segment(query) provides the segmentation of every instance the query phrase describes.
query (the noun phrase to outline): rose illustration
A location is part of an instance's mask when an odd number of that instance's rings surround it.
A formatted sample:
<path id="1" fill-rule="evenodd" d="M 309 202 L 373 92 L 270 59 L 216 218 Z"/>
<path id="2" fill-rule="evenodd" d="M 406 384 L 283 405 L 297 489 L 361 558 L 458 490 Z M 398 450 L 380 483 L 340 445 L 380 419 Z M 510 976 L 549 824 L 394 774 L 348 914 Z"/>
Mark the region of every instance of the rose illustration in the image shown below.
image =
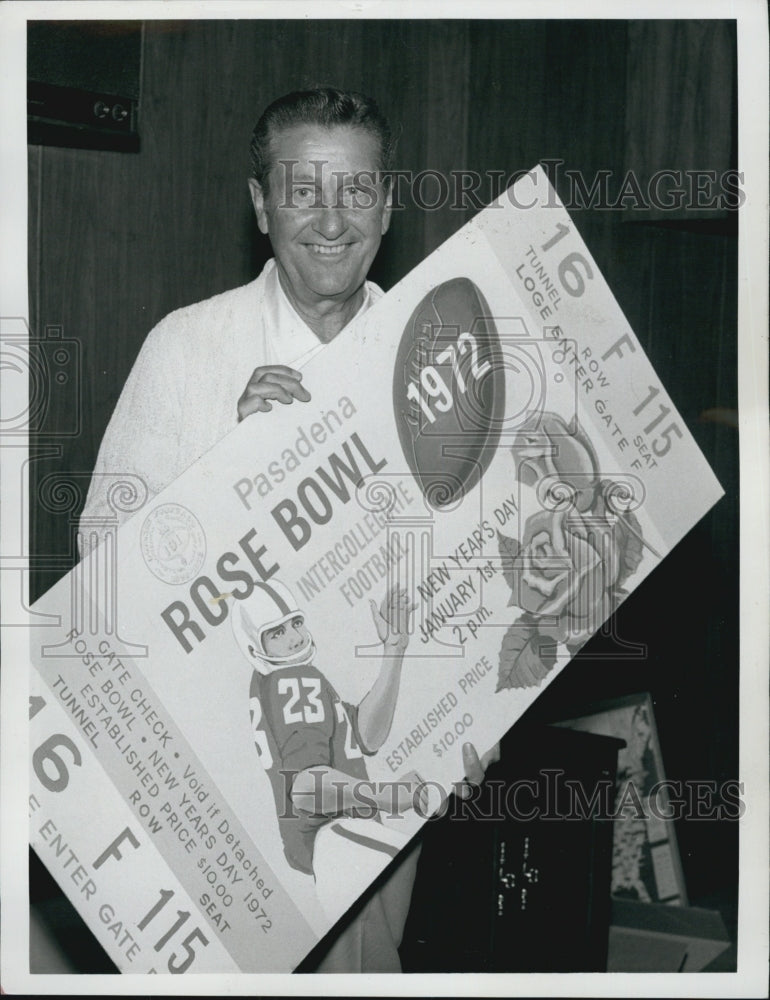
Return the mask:
<path id="1" fill-rule="evenodd" d="M 541 619 L 559 617 L 558 623 L 542 621 L 540 631 L 561 643 L 573 636 L 590 634 L 600 626 L 609 612 L 609 593 L 619 576 L 619 554 L 612 538 L 612 527 L 605 521 L 587 528 L 581 517 L 573 512 L 561 511 L 539 511 L 527 520 L 523 541 L 514 569 L 512 599 L 523 610 Z"/>
<path id="2" fill-rule="evenodd" d="M 625 481 L 600 478 L 596 453 L 582 430 L 571 430 L 559 414 L 530 414 L 511 445 L 518 483 L 535 488 L 543 508 L 528 516 L 519 539 L 497 533 L 503 573 L 511 591 L 510 604 L 520 608 L 519 616 L 508 628 L 501 643 L 497 689 L 538 686 L 556 663 L 558 646 L 563 643 L 572 655 L 598 630 L 627 594 L 622 585 L 637 569 L 642 560 L 645 543 L 633 506 L 634 497 Z"/>
<path id="3" fill-rule="evenodd" d="M 517 482 L 534 487 L 547 476 L 568 483 L 575 492 L 575 507 L 582 512 L 587 510 L 593 505 L 598 479 L 598 461 L 591 443 L 580 428 L 570 429 L 560 415 L 550 412 L 531 411 L 518 431 L 511 447 L 515 464 Z"/>

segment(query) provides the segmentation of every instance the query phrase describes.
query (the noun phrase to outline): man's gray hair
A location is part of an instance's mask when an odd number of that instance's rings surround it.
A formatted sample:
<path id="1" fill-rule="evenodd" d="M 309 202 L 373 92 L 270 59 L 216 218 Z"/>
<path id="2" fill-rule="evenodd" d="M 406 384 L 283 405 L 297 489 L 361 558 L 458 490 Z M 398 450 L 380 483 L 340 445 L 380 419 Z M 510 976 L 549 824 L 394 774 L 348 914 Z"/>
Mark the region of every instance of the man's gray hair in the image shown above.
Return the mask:
<path id="1" fill-rule="evenodd" d="M 360 93 L 324 86 L 289 93 L 270 104 L 262 114 L 253 131 L 250 148 L 251 173 L 267 195 L 269 173 L 273 165 L 271 145 L 274 136 L 284 129 L 306 124 L 319 125 L 329 128 L 337 126 L 353 126 L 366 131 L 378 141 L 380 152 L 378 168 L 383 171 L 390 169 L 394 144 L 391 128 L 374 100 Z"/>

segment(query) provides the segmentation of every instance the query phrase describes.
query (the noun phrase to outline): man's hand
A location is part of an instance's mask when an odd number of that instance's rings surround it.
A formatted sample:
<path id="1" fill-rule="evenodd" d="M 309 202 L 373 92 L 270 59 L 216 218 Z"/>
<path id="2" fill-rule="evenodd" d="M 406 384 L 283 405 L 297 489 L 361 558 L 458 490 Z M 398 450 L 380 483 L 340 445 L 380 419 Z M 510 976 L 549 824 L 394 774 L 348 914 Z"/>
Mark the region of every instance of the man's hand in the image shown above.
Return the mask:
<path id="1" fill-rule="evenodd" d="M 311 399 L 310 393 L 301 385 L 302 373 L 285 365 L 270 365 L 256 368 L 238 402 L 237 406 L 239 422 L 254 412 L 267 412 L 272 410 L 272 399 L 288 405 L 295 399 L 305 403 Z"/>
<path id="2" fill-rule="evenodd" d="M 472 793 L 474 785 L 480 785 L 484 779 L 484 776 L 489 765 L 500 760 L 500 743 L 496 745 L 480 759 L 475 748 L 471 743 L 464 743 L 463 748 L 463 760 L 466 776 L 463 781 L 456 783 L 454 791 L 461 799 L 468 799 Z"/>
<path id="3" fill-rule="evenodd" d="M 407 590 L 394 585 L 383 600 L 378 610 L 374 601 L 370 599 L 370 607 L 379 639 L 387 646 L 405 649 L 408 642 L 409 617 L 417 606 L 409 597 Z"/>

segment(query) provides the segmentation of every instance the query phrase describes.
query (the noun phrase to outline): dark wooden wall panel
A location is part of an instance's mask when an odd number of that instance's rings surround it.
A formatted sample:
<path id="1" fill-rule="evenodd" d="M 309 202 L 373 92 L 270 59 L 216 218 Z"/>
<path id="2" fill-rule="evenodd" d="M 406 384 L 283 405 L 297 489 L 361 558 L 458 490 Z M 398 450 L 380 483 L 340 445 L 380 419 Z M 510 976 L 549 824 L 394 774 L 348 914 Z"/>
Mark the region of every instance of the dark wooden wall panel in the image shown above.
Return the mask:
<path id="1" fill-rule="evenodd" d="M 734 135 L 730 122 L 735 98 L 736 51 L 733 43 L 734 25 L 727 21 L 694 20 L 674 23 L 652 20 L 630 22 L 627 68 L 629 100 L 626 108 L 627 134 L 626 163 L 645 181 L 657 171 L 664 169 L 691 170 L 711 169 L 721 173 L 730 167 Z M 714 210 L 689 208 L 688 217 L 714 217 Z M 652 207 L 646 214 L 650 218 L 669 218 L 672 212 Z"/>
<path id="2" fill-rule="evenodd" d="M 39 231 L 41 223 L 40 202 L 41 192 L 40 177 L 43 151 L 41 147 L 29 146 L 27 178 L 28 188 L 28 245 L 27 250 L 29 293 L 29 314 L 30 324 L 33 329 L 37 327 L 41 290 L 41 277 L 39 271 L 41 258 L 39 240 Z"/>
<path id="3" fill-rule="evenodd" d="M 468 126 L 469 112 L 468 87 L 470 68 L 469 28 L 464 22 L 441 22 L 431 27 L 427 43 L 427 65 L 428 77 L 422 104 L 426 155 L 421 168 L 437 172 L 445 178 L 447 186 L 446 195 L 439 181 L 426 182 L 422 188 L 422 196 L 427 207 L 448 197 L 450 204 L 444 209 L 428 207 L 424 214 L 423 250 L 429 254 L 464 224 L 468 215 L 456 206 L 454 172 L 465 168 L 468 160 Z"/>
<path id="4" fill-rule="evenodd" d="M 469 95 L 468 167 L 483 174 L 492 171 L 502 171 L 507 179 L 514 171 L 526 171 L 551 151 L 545 137 L 544 106 L 548 98 L 546 48 L 547 26 L 543 21 L 494 23 L 476 22 L 472 25 Z M 490 199 L 500 193 L 504 181 L 499 181 L 489 193 Z"/>

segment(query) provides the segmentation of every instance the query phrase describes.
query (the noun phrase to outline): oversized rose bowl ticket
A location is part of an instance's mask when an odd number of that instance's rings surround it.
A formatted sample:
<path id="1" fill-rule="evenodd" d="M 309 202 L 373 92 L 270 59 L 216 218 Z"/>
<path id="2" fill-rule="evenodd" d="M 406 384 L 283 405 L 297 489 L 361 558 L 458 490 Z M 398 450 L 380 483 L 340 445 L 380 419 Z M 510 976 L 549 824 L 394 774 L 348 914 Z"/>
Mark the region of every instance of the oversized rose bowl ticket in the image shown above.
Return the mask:
<path id="1" fill-rule="evenodd" d="M 293 969 L 445 800 L 463 773 L 462 744 L 472 742 L 480 754 L 492 747 L 627 596 L 723 493 L 543 172 L 538 167 L 476 217 L 308 363 L 303 374 L 313 401 L 249 417 L 162 493 L 136 508 L 125 524 L 80 524 L 105 540 L 34 606 L 30 842 L 118 967 L 125 972 L 284 972 Z M 115 475 L 115 512 L 132 503 L 131 486 Z"/>

